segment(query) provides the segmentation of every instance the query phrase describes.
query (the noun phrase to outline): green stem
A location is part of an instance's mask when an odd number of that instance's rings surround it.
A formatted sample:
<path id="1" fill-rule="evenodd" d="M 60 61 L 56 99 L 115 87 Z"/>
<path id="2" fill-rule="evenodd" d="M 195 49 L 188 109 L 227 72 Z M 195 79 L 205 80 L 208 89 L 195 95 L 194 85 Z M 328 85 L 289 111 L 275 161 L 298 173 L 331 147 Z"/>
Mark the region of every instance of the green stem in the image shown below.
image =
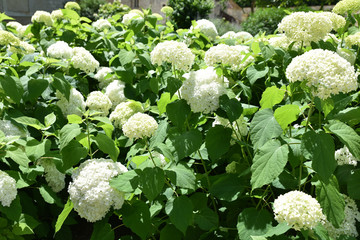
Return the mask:
<path id="1" fill-rule="evenodd" d="M 263 199 L 264 201 L 265 196 L 267 193 L 270 186 L 269 184 L 262 195 L 261 200 L 260 199 L 256 207 L 256 211 L 260 205 L 260 204 L 262 201 Z"/>
<path id="2" fill-rule="evenodd" d="M 86 118 L 86 126 L 87 136 L 89 148 L 89 154 L 91 160 L 93 156 L 91 148 L 90 134 L 89 129 L 89 125 L 88 118 Z"/>
<path id="3" fill-rule="evenodd" d="M 149 139 L 145 139 L 145 143 L 147 151 L 149 152 L 150 158 L 152 161 L 155 167 L 156 167 L 156 164 L 154 160 L 151 152 L 149 147 L 148 140 Z"/>

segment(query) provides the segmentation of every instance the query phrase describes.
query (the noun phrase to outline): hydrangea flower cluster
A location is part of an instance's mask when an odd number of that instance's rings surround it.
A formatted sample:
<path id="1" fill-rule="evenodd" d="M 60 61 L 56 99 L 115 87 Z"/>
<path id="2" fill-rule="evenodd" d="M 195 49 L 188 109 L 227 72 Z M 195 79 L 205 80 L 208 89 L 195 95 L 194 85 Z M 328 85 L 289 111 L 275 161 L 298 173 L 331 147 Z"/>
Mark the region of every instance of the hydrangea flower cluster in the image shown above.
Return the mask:
<path id="1" fill-rule="evenodd" d="M 26 30 L 28 26 L 29 25 L 23 25 L 18 22 L 12 21 L 11 21 L 6 24 L 7 28 L 8 27 L 14 28 L 17 32 L 17 36 L 21 38 L 23 37 Z M 27 37 L 31 37 L 32 33 L 29 33 Z"/>
<path id="2" fill-rule="evenodd" d="M 168 6 L 163 6 L 165 7 L 162 7 L 160 11 L 166 15 L 169 16 L 173 13 L 174 9 L 172 7 Z"/>
<path id="3" fill-rule="evenodd" d="M 136 113 L 144 111 L 142 106 L 140 102 L 130 100 L 130 101 L 120 103 L 120 104 L 116 106 L 115 110 L 110 114 L 110 121 L 114 123 L 112 124 L 116 127 L 121 128 L 128 120 L 128 119 Z"/>
<path id="4" fill-rule="evenodd" d="M 332 24 L 332 28 L 336 31 L 339 29 L 344 27 L 346 23 L 346 19 L 344 17 L 334 13 L 330 12 L 320 12 L 322 13 L 318 13 L 327 17 L 331 20 Z"/>
<path id="5" fill-rule="evenodd" d="M 193 112 L 199 112 L 208 113 L 213 112 L 217 110 L 219 106 L 219 97 L 226 93 L 226 89 L 224 81 L 226 80 L 219 76 L 217 74 L 213 67 L 208 67 L 208 68 L 190 72 L 183 75 L 186 79 L 180 89 L 181 97 L 187 101 L 191 108 Z"/>
<path id="6" fill-rule="evenodd" d="M 317 96 L 322 99 L 327 99 L 331 94 L 335 95 L 341 92 L 346 93 L 350 92 L 358 88 L 357 77 L 359 73 L 355 72 L 354 67 L 346 60 L 337 54 L 331 51 L 319 49 L 311 50 L 299 56 L 295 57 L 286 69 L 286 76 L 290 82 L 301 81 L 306 81 L 306 85 L 312 89 L 314 96 Z"/>
<path id="7" fill-rule="evenodd" d="M 341 0 L 336 4 L 332 10 L 335 13 L 340 14 L 344 14 L 350 11 L 355 12 L 360 10 L 360 2 L 357 0 Z"/>
<path id="8" fill-rule="evenodd" d="M 77 211 L 80 216 L 90 222 L 95 222 L 102 219 L 110 209 L 112 206 L 116 209 L 120 209 L 124 202 L 124 194 L 114 189 L 109 185 L 109 181 L 116 176 L 127 171 L 126 167 L 120 163 L 107 159 L 99 158 L 101 159 L 95 159 L 87 160 L 81 164 L 77 169 L 75 169 L 72 175 L 72 181 L 69 185 L 68 191 L 72 202 L 73 202 L 75 211 Z"/>
<path id="9" fill-rule="evenodd" d="M 53 10 L 50 15 L 51 15 L 51 18 L 54 22 L 58 20 L 58 19 L 62 19 L 64 15 L 63 14 L 61 10 L 62 9 L 56 9 L 58 10 Z"/>
<path id="10" fill-rule="evenodd" d="M 123 125 L 122 130 L 125 136 L 131 139 L 137 139 L 147 137 L 151 137 L 155 132 L 158 127 L 158 125 L 156 121 L 152 116 L 142 113 L 138 112 L 131 116 L 125 124 Z"/>
<path id="11" fill-rule="evenodd" d="M 17 46 L 13 46 L 9 45 L 8 48 L 11 52 L 16 53 L 25 54 L 34 53 L 35 51 L 35 50 L 34 46 L 24 41 L 20 41 L 18 45 Z"/>
<path id="12" fill-rule="evenodd" d="M 186 71 L 190 70 L 194 62 L 195 56 L 187 46 L 185 43 L 175 41 L 171 40 L 172 41 L 165 41 L 159 44 L 155 47 L 151 53 L 151 60 L 152 64 L 156 64 L 160 65 L 164 62 L 171 63 L 176 69 Z"/>
<path id="13" fill-rule="evenodd" d="M 43 11 L 36 11 L 33 16 L 32 15 L 31 22 L 35 23 L 33 22 L 43 23 L 48 26 L 52 26 L 53 25 L 53 21 L 49 12 Z"/>
<path id="14" fill-rule="evenodd" d="M 62 41 L 57 41 L 57 42 L 49 46 L 47 50 L 47 55 L 50 57 L 55 58 L 68 59 L 72 58 L 73 54 L 73 50 L 66 42 Z"/>
<path id="15" fill-rule="evenodd" d="M 17 194 L 16 182 L 14 178 L 10 177 L 6 172 L 0 170 L 0 201 L 3 207 L 10 207 L 11 204 L 14 199 L 16 198 Z"/>
<path id="16" fill-rule="evenodd" d="M 20 39 L 18 39 L 15 35 L 10 32 L 4 30 L 0 30 L 0 44 L 2 45 L 6 45 L 10 44 L 15 45 L 19 45 L 20 43 Z"/>
<path id="17" fill-rule="evenodd" d="M 354 157 L 346 146 L 344 146 L 344 147 L 335 151 L 335 158 L 339 166 L 340 165 L 351 165 L 356 166 L 357 164 L 358 159 L 357 159 Z"/>
<path id="18" fill-rule="evenodd" d="M 111 28 L 111 23 L 106 19 L 100 19 L 92 23 L 92 26 L 99 31 L 100 31 Z"/>
<path id="19" fill-rule="evenodd" d="M 112 109 L 116 108 L 116 106 L 122 102 L 126 101 L 126 96 L 125 98 L 124 92 L 125 84 L 122 82 L 118 80 L 114 80 L 116 81 L 112 81 L 106 88 L 105 91 L 105 95 L 111 100 L 112 104 Z"/>
<path id="20" fill-rule="evenodd" d="M 229 46 L 225 44 L 221 44 L 212 47 L 206 51 L 204 61 L 209 66 L 214 66 L 219 63 L 230 66 L 233 71 L 239 71 L 241 70 L 251 63 L 255 59 L 251 56 L 246 56 L 250 51 L 248 46 L 237 45 L 233 46 Z"/>
<path id="21" fill-rule="evenodd" d="M 243 31 L 235 33 L 234 31 L 228 31 L 219 38 L 224 39 L 237 39 L 241 41 L 241 42 L 245 42 L 249 40 L 254 37 L 249 33 L 244 31 Z"/>
<path id="22" fill-rule="evenodd" d="M 71 60 L 73 64 L 74 68 L 80 69 L 81 70 L 87 73 L 91 73 L 95 71 L 99 66 L 99 62 L 95 59 L 89 51 L 82 47 L 77 47 L 73 48 L 73 56 Z"/>
<path id="23" fill-rule="evenodd" d="M 348 47 L 352 47 L 354 45 L 360 46 L 360 32 L 358 32 L 352 35 L 350 35 L 345 38 L 345 42 Z"/>
<path id="24" fill-rule="evenodd" d="M 76 10 L 80 10 L 81 8 L 79 4 L 76 2 L 70 1 L 66 3 L 64 7 L 65 9 Z"/>
<path id="25" fill-rule="evenodd" d="M 106 76 L 109 74 L 113 73 L 112 69 L 108 67 L 101 67 L 98 71 L 93 77 L 99 81 L 99 86 L 101 89 L 104 88 L 110 84 L 115 78 L 115 76 Z"/>
<path id="26" fill-rule="evenodd" d="M 24 26 L 20 23 L 15 21 L 11 21 L 5 24 L 7 25 L 5 26 L 13 28 L 16 30 L 18 30 L 20 27 Z"/>
<path id="27" fill-rule="evenodd" d="M 193 29 L 199 29 L 201 33 L 202 33 L 206 36 L 212 41 L 215 40 L 218 35 L 218 33 L 215 25 L 210 21 L 206 19 L 199 19 L 201 20 L 197 20 L 196 23 L 195 27 L 191 26 L 190 29 L 191 32 L 192 30 Z"/>
<path id="28" fill-rule="evenodd" d="M 74 88 L 70 89 L 69 101 L 67 100 L 65 96 L 58 91 L 56 91 L 56 96 L 59 100 L 57 103 L 57 105 L 61 110 L 65 117 L 68 115 L 75 114 L 79 116 L 83 116 L 82 115 L 85 110 L 86 105 L 84 99 L 84 98 L 81 93 Z"/>
<path id="29" fill-rule="evenodd" d="M 298 231 L 302 230 L 313 229 L 319 223 L 323 223 L 326 218 L 322 211 L 320 205 L 316 199 L 305 193 L 295 190 L 279 196 L 274 202 L 273 206 L 274 210 L 275 218 L 279 223 L 286 222 L 289 226 Z"/>
<path id="30" fill-rule="evenodd" d="M 130 11 L 130 12 L 124 15 L 122 21 L 123 24 L 128 26 L 129 25 L 130 25 L 132 20 L 139 18 L 143 18 L 143 15 L 141 14 L 137 11 Z"/>
<path id="31" fill-rule="evenodd" d="M 65 188 L 65 174 L 61 173 L 56 167 L 55 163 L 50 159 L 41 159 L 40 158 L 39 163 L 44 169 L 45 174 L 45 178 L 48 184 L 54 192 L 59 192 Z"/>
<path id="32" fill-rule="evenodd" d="M 333 24 L 329 17 L 325 16 L 324 14 L 311 12 L 296 12 L 284 17 L 278 26 L 278 30 L 285 33 L 286 36 L 292 41 L 303 42 L 304 45 L 309 45 L 311 41 L 317 42 L 320 40 L 324 39 L 327 34 L 332 30 Z"/>
<path id="33" fill-rule="evenodd" d="M 97 111 L 102 113 L 101 116 L 107 116 L 112 105 L 111 101 L 106 95 L 99 91 L 92 91 L 88 96 L 86 102 L 86 106 L 91 110 Z"/>
<path id="34" fill-rule="evenodd" d="M 288 37 L 283 34 L 279 34 L 281 35 L 278 35 L 269 39 L 268 41 L 270 46 L 286 49 L 286 51 L 293 42 Z M 294 42 L 294 44 L 292 48 L 295 50 L 300 48 L 301 47 L 301 43 L 299 42 Z"/>
<path id="35" fill-rule="evenodd" d="M 328 232 L 329 236 L 334 239 L 339 239 L 340 235 L 344 235 L 356 238 L 359 235 L 357 231 L 356 225 L 356 221 L 360 222 L 360 212 L 359 212 L 355 201 L 349 197 L 343 194 L 345 202 L 345 207 L 344 212 L 345 216 L 344 220 L 339 227 L 340 228 L 336 228 L 327 220 L 326 219 L 324 226 Z"/>
<path id="36" fill-rule="evenodd" d="M 0 129 L 5 135 L 6 136 L 22 136 L 20 137 L 26 136 L 26 133 L 23 131 L 22 131 L 9 120 L 0 120 Z"/>
<path id="37" fill-rule="evenodd" d="M 230 124 L 229 120 L 218 116 L 215 117 L 215 120 L 212 125 L 214 126 L 217 125 L 221 125 L 226 127 L 233 128 L 236 133 L 234 131 L 232 134 L 232 138 L 237 140 L 237 132 L 239 134 L 241 135 L 239 136 L 247 136 L 249 130 L 248 129 L 247 121 L 244 118 L 242 114 L 237 120 L 232 123 L 232 127 L 230 125 Z"/>

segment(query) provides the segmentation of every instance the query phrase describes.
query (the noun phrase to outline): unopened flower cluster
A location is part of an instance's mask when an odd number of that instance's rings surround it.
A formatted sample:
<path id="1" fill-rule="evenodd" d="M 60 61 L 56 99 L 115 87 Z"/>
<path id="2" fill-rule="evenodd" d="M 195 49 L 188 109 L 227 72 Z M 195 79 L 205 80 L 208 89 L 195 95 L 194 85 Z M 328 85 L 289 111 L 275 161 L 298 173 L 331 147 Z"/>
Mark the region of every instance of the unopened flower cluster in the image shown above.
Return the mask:
<path id="1" fill-rule="evenodd" d="M 196 21 L 195 27 L 191 26 L 190 29 L 191 32 L 192 30 L 193 29 L 199 29 L 201 33 L 202 33 L 206 36 L 212 41 L 215 40 L 218 35 L 218 33 L 215 25 L 210 21 L 206 19 L 202 19 Z"/>
<path id="2" fill-rule="evenodd" d="M 111 23 L 106 19 L 100 19 L 92 23 L 92 26 L 99 31 L 103 31 L 102 30 L 111 28 Z"/>
<path id="3" fill-rule="evenodd" d="M 206 51 L 204 61 L 209 66 L 214 66 L 219 63 L 225 65 L 229 65 L 233 71 L 239 71 L 241 70 L 251 63 L 255 59 L 251 56 L 246 56 L 250 52 L 248 46 L 237 45 L 233 46 L 229 46 L 225 44 L 221 44 L 212 47 Z"/>
<path id="4" fill-rule="evenodd" d="M 299 56 L 295 57 L 286 69 L 286 76 L 290 82 L 301 81 L 307 81 L 306 85 L 313 88 L 313 92 L 314 96 L 317 96 L 322 99 L 327 99 L 331 95 L 335 95 L 341 92 L 343 93 L 347 93 L 357 89 L 358 87 L 357 79 L 358 73 L 356 73 L 354 67 L 346 60 L 338 55 L 338 54 L 331 51 L 319 49 L 311 50 Z"/>
<path id="5" fill-rule="evenodd" d="M 136 139 L 148 137 L 148 138 L 152 136 L 155 132 L 158 127 L 158 125 L 155 119 L 149 115 L 142 113 L 138 112 L 131 116 L 125 124 L 123 125 L 122 130 L 125 136 L 131 139 Z"/>
<path id="6" fill-rule="evenodd" d="M 125 84 L 122 82 L 118 80 L 114 80 L 106 87 L 105 91 L 105 95 L 111 100 L 112 104 L 112 109 L 117 108 L 115 107 L 126 100 L 124 93 Z"/>
<path id="7" fill-rule="evenodd" d="M 91 73 L 95 71 L 99 66 L 99 62 L 95 59 L 89 51 L 82 47 L 77 47 L 73 48 L 73 56 L 71 60 L 73 64 L 74 68 L 80 69 L 81 70 L 87 73 Z"/>
<path id="8" fill-rule="evenodd" d="M 226 89 L 225 85 L 224 80 L 220 75 L 219 77 L 213 67 L 207 67 L 209 68 L 199 70 L 184 74 L 184 76 L 186 79 L 180 89 L 181 97 L 187 101 L 191 108 L 192 112 L 199 112 L 208 113 L 213 112 L 217 110 L 219 106 L 219 97 L 226 93 Z"/>
<path id="9" fill-rule="evenodd" d="M 43 23 L 48 26 L 52 26 L 53 25 L 53 21 L 49 12 L 39 10 L 34 13 L 31 19 L 31 22 L 34 22 Z"/>
<path id="10" fill-rule="evenodd" d="M 70 59 L 73 55 L 73 50 L 66 42 L 62 41 L 57 41 L 57 42 L 49 46 L 49 47 L 47 50 L 47 55 L 50 57 L 55 58 L 66 59 Z"/>
<path id="11" fill-rule="evenodd" d="M 89 109 L 94 111 L 101 112 L 101 116 L 107 116 L 112 105 L 111 101 L 106 95 L 99 91 L 92 91 L 88 96 L 86 101 L 86 105 Z"/>
<path id="12" fill-rule="evenodd" d="M 360 2 L 357 0 L 341 0 L 336 4 L 332 10 L 335 13 L 340 14 L 344 14 L 350 11 L 352 12 L 356 12 L 360 10 Z"/>
<path id="13" fill-rule="evenodd" d="M 17 194 L 16 182 L 14 178 L 10 177 L 6 172 L 0 170 L 0 201 L 3 207 L 10 207 L 11 204 L 14 199 L 16 198 Z"/>
<path id="14" fill-rule="evenodd" d="M 65 174 L 61 173 L 56 167 L 55 163 L 50 159 L 41 159 L 40 158 L 39 163 L 44 169 L 45 174 L 45 178 L 48 184 L 54 192 L 60 192 L 65 186 Z"/>
<path id="15" fill-rule="evenodd" d="M 113 124 L 114 126 L 120 128 L 128 121 L 130 117 L 139 112 L 143 112 L 143 108 L 140 102 L 130 100 L 130 101 L 120 103 L 120 104 L 116 106 L 115 110 L 110 114 L 110 121 L 114 123 Z"/>
<path id="16" fill-rule="evenodd" d="M 64 7 L 66 9 L 75 10 L 79 10 L 81 9 L 79 4 L 78 3 L 73 1 L 70 1 L 66 3 Z"/>
<path id="17" fill-rule="evenodd" d="M 348 47 L 352 47 L 354 45 L 360 46 L 360 32 L 358 32 L 352 35 L 350 35 L 345 38 L 345 42 Z"/>
<path id="18" fill-rule="evenodd" d="M 357 159 L 354 157 L 346 146 L 344 146 L 344 147 L 335 151 L 335 158 L 339 166 L 340 165 L 351 165 L 356 166 L 357 164 L 358 159 Z"/>
<path id="19" fill-rule="evenodd" d="M 84 99 L 84 98 L 81 93 L 74 88 L 70 89 L 69 101 L 67 100 L 65 96 L 58 91 L 57 90 L 56 95 L 59 100 L 57 103 L 57 105 L 61 110 L 65 117 L 68 115 L 75 114 L 79 116 L 83 116 L 82 115 L 85 110 L 86 105 Z"/>
<path id="20" fill-rule="evenodd" d="M 189 71 L 194 63 L 195 56 L 187 46 L 185 43 L 175 41 L 171 40 L 172 41 L 165 41 L 161 43 L 156 46 L 151 53 L 151 60 L 152 64 L 162 65 L 163 62 L 171 63 L 177 70 Z"/>
<path id="21" fill-rule="evenodd" d="M 334 239 L 339 239 L 340 236 L 343 235 L 352 237 L 357 238 L 359 234 L 358 234 L 356 226 L 356 222 L 360 222 L 360 212 L 359 212 L 355 201 L 349 197 L 345 195 L 343 195 L 344 197 L 345 203 L 344 216 L 345 214 L 344 221 L 340 224 L 339 228 L 335 228 L 328 220 L 326 220 L 324 226 L 326 230 L 327 230 L 330 237 Z"/>
<path id="22" fill-rule="evenodd" d="M 115 75 L 111 76 L 111 73 L 113 73 L 112 69 L 108 67 L 101 67 L 98 71 L 93 77 L 99 81 L 99 86 L 101 89 L 104 88 L 115 79 Z"/>
<path id="23" fill-rule="evenodd" d="M 286 222 L 289 226 L 298 231 L 302 230 L 313 229 L 319 223 L 323 223 L 326 218 L 322 212 L 320 205 L 316 199 L 305 193 L 295 190 L 279 196 L 274 202 L 273 206 L 274 210 L 275 218 L 279 223 Z"/>
<path id="24" fill-rule="evenodd" d="M 99 158 L 101 159 L 92 159 L 81 163 L 79 167 L 75 169 L 72 175 L 72 181 L 69 185 L 68 191 L 72 202 L 73 202 L 75 211 L 77 211 L 80 216 L 90 222 L 95 222 L 102 219 L 110 209 L 112 206 L 115 209 L 120 209 L 124 202 L 124 194 L 114 189 L 109 185 L 109 181 L 116 176 L 127 171 L 126 167 L 120 163 L 107 159 Z"/>

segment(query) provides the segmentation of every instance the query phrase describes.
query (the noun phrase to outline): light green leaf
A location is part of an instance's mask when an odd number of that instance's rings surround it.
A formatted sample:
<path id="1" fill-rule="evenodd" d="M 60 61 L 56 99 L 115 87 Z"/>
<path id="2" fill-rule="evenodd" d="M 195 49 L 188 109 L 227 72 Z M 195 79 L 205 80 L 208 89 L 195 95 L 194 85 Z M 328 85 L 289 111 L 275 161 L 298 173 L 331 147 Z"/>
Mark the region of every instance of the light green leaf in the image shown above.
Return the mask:
<path id="1" fill-rule="evenodd" d="M 182 163 L 176 164 L 172 163 L 165 171 L 166 175 L 170 179 L 172 183 L 179 187 L 184 188 L 195 190 L 195 184 L 196 178 L 193 169 Z"/>
<path id="2" fill-rule="evenodd" d="M 216 160 L 218 159 L 229 150 L 230 146 L 230 142 L 232 133 L 232 130 L 221 125 L 216 125 L 208 130 L 205 140 L 205 144 L 209 155 L 212 160 Z"/>
<path id="3" fill-rule="evenodd" d="M 73 208 L 73 204 L 69 198 L 67 201 L 67 202 L 64 207 L 62 211 L 58 217 L 55 226 L 55 234 L 60 230 L 64 222 L 72 210 Z"/>
<path id="4" fill-rule="evenodd" d="M 241 212 L 238 217 L 237 227 L 239 238 L 242 240 L 252 240 L 252 236 L 261 236 L 265 234 L 272 228 L 272 224 L 273 216 L 268 211 L 264 209 L 258 210 L 254 208 L 247 208 Z"/>
<path id="5" fill-rule="evenodd" d="M 136 56 L 136 54 L 134 52 L 125 50 L 126 49 L 121 49 L 119 53 L 119 58 L 120 62 L 123 66 L 127 64 L 132 62 Z"/>
<path id="6" fill-rule="evenodd" d="M 282 128 L 284 131 L 288 126 L 288 125 L 297 120 L 299 113 L 300 115 L 300 110 L 299 106 L 295 105 L 285 105 L 280 107 L 275 110 L 274 115 L 275 119 L 277 120 L 279 124 Z"/>
<path id="7" fill-rule="evenodd" d="M 46 127 L 48 127 L 54 124 L 56 120 L 56 117 L 54 113 L 53 112 L 45 116 L 44 121 Z"/>
<path id="8" fill-rule="evenodd" d="M 114 141 L 106 135 L 102 133 L 98 133 L 96 137 L 93 137 L 93 139 L 96 143 L 98 145 L 99 149 L 105 153 L 109 154 L 112 160 L 116 161 L 118 156 L 120 152 Z"/>
<path id="9" fill-rule="evenodd" d="M 67 115 L 68 122 L 71 124 L 81 124 L 83 121 L 81 117 L 77 115 L 73 114 L 69 115 Z"/>
<path id="10" fill-rule="evenodd" d="M 61 129 L 59 134 L 60 144 L 60 150 L 61 150 L 69 144 L 71 140 L 72 140 L 76 137 L 81 133 L 81 129 L 79 125 L 77 124 L 67 124 Z"/>
<path id="11" fill-rule="evenodd" d="M 167 104 L 168 104 L 176 100 L 177 98 L 177 97 L 175 94 L 171 99 L 170 94 L 171 93 L 166 92 L 162 93 L 162 94 L 160 98 L 158 102 L 157 100 L 157 104 L 159 111 L 160 116 L 162 113 L 166 112 L 166 108 Z"/>
<path id="12" fill-rule="evenodd" d="M 29 76 L 37 72 L 42 68 L 43 68 L 43 65 L 39 63 L 35 63 L 26 71 L 25 75 L 28 76 Z"/>
<path id="13" fill-rule="evenodd" d="M 51 141 L 48 139 L 43 140 L 42 142 L 39 142 L 35 139 L 31 139 L 33 140 L 29 140 L 26 144 L 25 151 L 27 155 L 32 161 L 36 161 L 37 160 L 41 157 L 45 155 L 46 153 L 50 151 L 51 145 Z"/>
<path id="14" fill-rule="evenodd" d="M 16 235 L 30 235 L 34 234 L 33 228 L 34 230 L 40 223 L 31 216 L 27 214 L 21 214 L 19 221 L 13 226 L 12 232 Z"/>
<path id="15" fill-rule="evenodd" d="M 275 86 L 271 86 L 273 87 L 269 87 L 263 92 L 262 97 L 260 101 L 260 105 L 262 109 L 267 108 L 271 108 L 282 101 L 285 95 L 285 90 L 281 89 L 279 89 Z"/>
<path id="16" fill-rule="evenodd" d="M 62 206 L 61 200 L 49 187 L 45 185 L 46 186 L 41 186 L 39 189 L 39 191 L 41 195 L 45 201 L 46 202 L 50 204 L 52 204 L 56 203 L 56 205 L 61 206 Z"/>
<path id="17" fill-rule="evenodd" d="M 6 152 L 6 157 L 8 157 L 12 159 L 15 162 L 21 166 L 25 167 L 27 168 L 29 163 L 31 162 L 30 160 L 22 149 L 19 148 L 14 146 L 12 146 L 8 148 Z"/>
<path id="18" fill-rule="evenodd" d="M 185 234 L 188 227 L 191 224 L 193 215 L 193 206 L 191 201 L 188 197 L 184 196 L 180 196 L 175 199 L 172 204 L 172 208 L 169 214 L 170 220 L 175 226 L 178 229 L 184 234 Z"/>
<path id="19" fill-rule="evenodd" d="M 139 181 L 139 177 L 137 173 L 133 170 L 121 174 L 114 178 L 110 180 L 110 186 L 116 189 L 121 192 L 130 192 L 128 193 L 134 192 L 137 187 L 138 187 Z"/>
<path id="20" fill-rule="evenodd" d="M 169 127 L 168 121 L 164 120 L 160 122 L 157 129 L 154 134 L 150 139 L 150 149 L 152 149 L 159 144 L 162 144 L 166 138 L 167 137 L 167 133 L 168 125 Z"/>
<path id="21" fill-rule="evenodd" d="M 29 126 L 30 126 L 39 130 L 41 129 L 45 129 L 46 127 L 37 119 L 25 116 L 20 117 L 14 118 L 15 121 L 21 124 L 23 124 Z"/>
<path id="22" fill-rule="evenodd" d="M 263 62 L 256 65 L 253 65 L 247 68 L 246 73 L 246 75 L 249 80 L 251 85 L 253 85 L 257 80 L 266 76 L 269 71 L 269 67 L 264 64 L 266 63 Z"/>

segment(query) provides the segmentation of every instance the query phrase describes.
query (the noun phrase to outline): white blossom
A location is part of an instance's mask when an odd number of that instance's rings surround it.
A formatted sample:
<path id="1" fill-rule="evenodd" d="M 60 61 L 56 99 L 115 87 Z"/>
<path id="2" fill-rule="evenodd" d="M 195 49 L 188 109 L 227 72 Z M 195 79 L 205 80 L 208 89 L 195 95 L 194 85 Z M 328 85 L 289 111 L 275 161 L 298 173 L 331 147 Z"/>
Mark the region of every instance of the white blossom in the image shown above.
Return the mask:
<path id="1" fill-rule="evenodd" d="M 212 41 L 215 40 L 218 35 L 218 33 L 215 25 L 210 21 L 206 19 L 201 19 L 196 21 L 195 27 L 191 26 L 190 29 L 191 32 L 193 28 L 194 29 L 199 29 L 201 33 L 202 33 L 206 36 Z"/>
<path id="2" fill-rule="evenodd" d="M 357 159 L 354 157 L 346 146 L 343 146 L 345 147 L 339 149 L 335 151 L 335 158 L 339 166 L 340 165 L 351 165 L 356 166 L 357 164 L 358 159 Z"/>
<path id="3" fill-rule="evenodd" d="M 124 92 L 125 84 L 122 82 L 118 80 L 114 80 L 106 87 L 105 91 L 105 95 L 111 100 L 112 104 L 112 109 L 115 109 L 117 105 L 118 105 L 122 102 L 126 101 L 127 98 L 125 97 Z"/>
<path id="4" fill-rule="evenodd" d="M 0 170 L 0 201 L 3 207 L 10 207 L 11 204 L 14 199 L 16 198 L 17 194 L 16 182 L 14 178 L 10 177 L 6 172 Z"/>
<path id="5" fill-rule="evenodd" d="M 50 57 L 55 58 L 68 59 L 72 58 L 73 54 L 73 50 L 66 42 L 62 41 L 57 41 L 57 42 L 49 46 L 49 47 L 47 50 L 47 55 Z"/>
<path id="6" fill-rule="evenodd" d="M 123 18 L 122 23 L 125 25 L 130 25 L 132 20 L 140 18 L 144 18 L 143 17 L 139 12 L 131 11 L 130 12 L 124 15 Z"/>
<path id="7" fill-rule="evenodd" d="M 39 163 L 44 169 L 45 174 L 45 178 L 48 184 L 54 192 L 59 192 L 63 189 L 65 188 L 65 174 L 61 173 L 56 167 L 55 163 L 50 159 L 41 159 L 40 158 Z"/>
<path id="8" fill-rule="evenodd" d="M 137 139 L 147 137 L 151 137 L 155 132 L 158 127 L 156 120 L 152 117 L 146 114 L 138 112 L 139 113 L 136 113 L 128 119 L 122 128 L 124 135 L 131 139 Z"/>
<path id="9" fill-rule="evenodd" d="M 95 59 L 89 51 L 82 47 L 76 47 L 74 48 L 73 49 L 73 56 L 71 60 L 71 61 L 73 64 L 74 68 L 80 69 L 81 70 L 87 73 L 91 73 L 95 71 L 99 66 L 99 62 Z"/>
<path id="10" fill-rule="evenodd" d="M 83 116 L 82 115 L 85 110 L 86 105 L 82 94 L 74 88 L 70 89 L 69 102 L 63 94 L 58 91 L 56 91 L 56 95 L 59 100 L 57 103 L 57 105 L 61 110 L 65 117 L 68 115 L 75 114 L 79 116 Z"/>
<path id="11" fill-rule="evenodd" d="M 122 102 L 116 106 L 115 110 L 110 114 L 110 121 L 114 123 L 112 124 L 116 127 L 121 128 L 127 121 L 131 116 L 138 112 L 143 112 L 143 108 L 140 102 L 130 100 L 126 102 Z"/>
<path id="12" fill-rule="evenodd" d="M 54 21 L 58 21 L 56 20 L 61 19 L 63 18 L 63 14 L 61 9 L 56 9 L 58 10 L 53 10 L 50 15 L 51 15 L 51 19 Z"/>
<path id="13" fill-rule="evenodd" d="M 99 81 L 99 87 L 102 89 L 109 85 L 115 78 L 116 76 L 111 74 L 113 73 L 113 72 L 111 68 L 107 67 L 100 67 L 98 71 L 93 77 Z"/>
<path id="14" fill-rule="evenodd" d="M 49 12 L 43 11 L 36 11 L 33 15 L 31 19 L 31 22 L 45 23 L 45 25 L 50 26 L 54 25 L 53 24 L 53 21 Z"/>
<path id="15" fill-rule="evenodd" d="M 111 101 L 106 95 L 99 91 L 92 91 L 88 96 L 86 102 L 86 106 L 91 110 L 101 112 L 101 116 L 107 116 L 112 105 Z"/>
<path id="16" fill-rule="evenodd" d="M 92 23 L 92 25 L 96 30 L 100 31 L 111 28 L 111 23 L 106 19 L 100 19 Z"/>
<path id="17" fill-rule="evenodd" d="M 356 12 L 360 10 L 360 1 L 356 0 L 341 0 L 336 4 L 332 10 L 335 13 L 340 14 L 344 14 L 348 12 L 349 11 Z"/>

